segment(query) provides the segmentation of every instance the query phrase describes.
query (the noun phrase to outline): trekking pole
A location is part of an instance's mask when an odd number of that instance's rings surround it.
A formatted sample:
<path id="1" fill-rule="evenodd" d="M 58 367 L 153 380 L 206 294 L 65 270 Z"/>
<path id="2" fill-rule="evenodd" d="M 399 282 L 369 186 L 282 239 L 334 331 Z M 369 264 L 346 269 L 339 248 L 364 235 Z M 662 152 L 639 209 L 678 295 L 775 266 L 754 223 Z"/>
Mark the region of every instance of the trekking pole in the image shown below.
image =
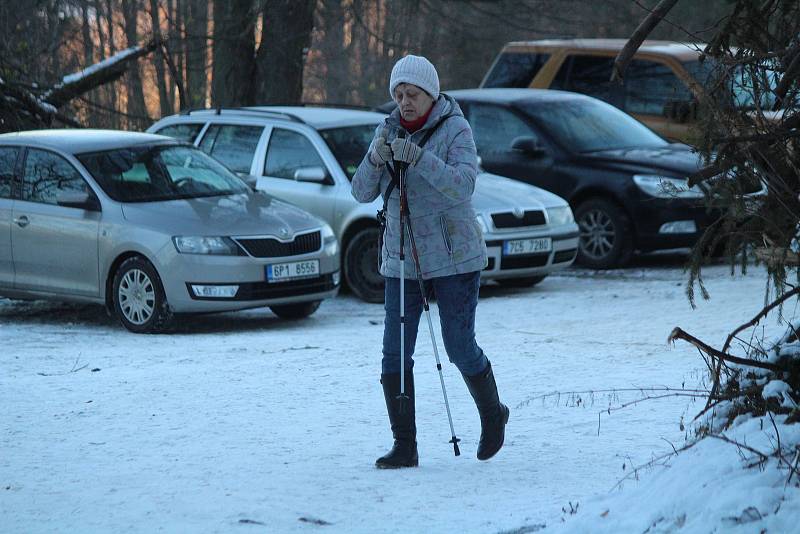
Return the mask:
<path id="1" fill-rule="evenodd" d="M 400 190 L 400 202 L 401 232 L 404 230 L 404 214 L 409 216 L 407 226 L 416 273 L 430 334 L 445 405 L 452 437 L 450 441 L 453 445 L 455 457 L 461 455 L 458 443 L 460 439 L 456 437 L 447 395 L 436 341 L 427 297 L 421 272 L 420 263 L 410 218 L 410 212 L 408 208 L 405 179 L 404 175 L 406 164 L 399 166 L 400 172 L 399 186 Z M 403 276 L 403 232 L 400 237 L 401 276 Z M 401 278 L 401 294 L 403 294 L 403 283 Z M 401 315 L 401 333 L 403 326 L 403 319 Z M 401 131 L 403 138 L 405 133 Z M 403 351 L 401 342 L 401 353 Z"/>
<path id="2" fill-rule="evenodd" d="M 404 290 L 405 286 L 404 277 L 404 227 L 405 223 L 404 204 L 403 200 L 405 181 L 405 165 L 396 160 L 394 166 L 398 169 L 400 196 L 399 221 L 400 233 L 400 324 L 400 393 L 397 398 L 399 402 L 399 414 L 405 414 L 407 410 L 407 405 L 409 398 L 405 391 L 405 305 Z M 405 138 L 406 133 L 403 129 L 398 132 L 398 138 Z"/>

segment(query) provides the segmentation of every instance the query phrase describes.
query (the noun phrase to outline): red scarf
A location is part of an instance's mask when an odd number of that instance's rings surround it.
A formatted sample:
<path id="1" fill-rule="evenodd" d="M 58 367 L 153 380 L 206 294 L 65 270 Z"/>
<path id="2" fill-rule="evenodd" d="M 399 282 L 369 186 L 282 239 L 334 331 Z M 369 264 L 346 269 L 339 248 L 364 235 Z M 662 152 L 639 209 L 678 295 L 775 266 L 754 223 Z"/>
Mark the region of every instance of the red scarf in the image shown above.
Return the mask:
<path id="1" fill-rule="evenodd" d="M 400 116 L 400 123 L 408 132 L 412 134 L 424 126 L 432 112 L 434 106 L 432 104 L 431 106 L 425 115 L 418 118 L 412 121 L 407 121 Z"/>

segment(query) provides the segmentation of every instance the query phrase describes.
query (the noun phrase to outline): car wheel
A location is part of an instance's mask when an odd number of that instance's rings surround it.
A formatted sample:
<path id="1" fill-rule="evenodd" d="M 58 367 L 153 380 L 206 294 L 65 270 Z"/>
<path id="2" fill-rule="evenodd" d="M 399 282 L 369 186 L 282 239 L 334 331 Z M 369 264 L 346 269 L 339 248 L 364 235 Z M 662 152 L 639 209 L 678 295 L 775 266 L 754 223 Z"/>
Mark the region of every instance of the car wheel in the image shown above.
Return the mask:
<path id="1" fill-rule="evenodd" d="M 134 333 L 154 333 L 163 330 L 169 323 L 172 317 L 160 279 L 154 267 L 146 260 L 138 255 L 124 261 L 115 274 L 113 286 L 114 307 L 117 318 L 125 328 Z"/>
<path id="2" fill-rule="evenodd" d="M 270 306 L 271 311 L 281 318 L 281 319 L 292 320 L 305 318 L 311 315 L 319 308 L 321 301 L 313 301 L 302 303 Z"/>
<path id="3" fill-rule="evenodd" d="M 598 269 L 606 269 L 614 267 L 622 267 L 629 261 L 633 251 L 633 240 L 630 221 L 621 208 L 612 202 L 602 199 L 593 199 L 580 204 L 576 211 L 576 220 L 578 224 L 580 233 L 577 262 L 583 266 Z"/>
<path id="4" fill-rule="evenodd" d="M 547 276 L 528 276 L 530 277 L 525 277 L 505 279 L 497 279 L 498 284 L 504 287 L 513 288 L 523 288 L 530 287 L 534 286 L 544 280 Z"/>
<path id="5" fill-rule="evenodd" d="M 378 248 L 379 228 L 367 228 L 358 232 L 349 242 L 345 250 L 344 265 L 344 274 L 346 283 L 353 293 L 364 301 L 372 303 L 382 303 L 384 299 L 384 280 L 378 269 L 378 256 L 380 252 Z"/>

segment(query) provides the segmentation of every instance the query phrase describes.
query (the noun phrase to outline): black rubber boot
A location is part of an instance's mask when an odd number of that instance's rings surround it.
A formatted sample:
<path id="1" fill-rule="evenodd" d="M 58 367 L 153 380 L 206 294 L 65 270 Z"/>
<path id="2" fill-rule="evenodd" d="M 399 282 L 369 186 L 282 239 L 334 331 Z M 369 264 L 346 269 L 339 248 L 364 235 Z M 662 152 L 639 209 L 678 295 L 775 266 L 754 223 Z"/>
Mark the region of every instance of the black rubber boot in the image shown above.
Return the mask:
<path id="1" fill-rule="evenodd" d="M 509 408 L 500 402 L 496 384 L 490 362 L 486 369 L 478 374 L 473 376 L 462 375 L 475 402 L 479 412 L 482 430 L 477 455 L 478 460 L 486 460 L 497 454 L 504 442 L 505 426 L 509 418 Z"/>
<path id="2" fill-rule="evenodd" d="M 418 467 L 418 456 L 416 438 L 415 413 L 415 401 L 413 372 L 405 372 L 405 392 L 408 398 L 403 402 L 397 398 L 400 394 L 400 373 L 382 374 L 381 381 L 394 440 L 394 445 L 388 453 L 376 461 L 376 467 L 387 469 L 410 467 Z"/>

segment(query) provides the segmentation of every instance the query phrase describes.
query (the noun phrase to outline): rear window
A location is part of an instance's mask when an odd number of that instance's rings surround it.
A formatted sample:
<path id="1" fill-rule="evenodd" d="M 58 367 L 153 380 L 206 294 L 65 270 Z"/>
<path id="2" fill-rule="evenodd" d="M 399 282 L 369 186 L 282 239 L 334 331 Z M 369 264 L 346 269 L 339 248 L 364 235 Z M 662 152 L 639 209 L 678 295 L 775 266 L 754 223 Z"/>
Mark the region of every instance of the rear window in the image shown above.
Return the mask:
<path id="1" fill-rule="evenodd" d="M 18 152 L 18 148 L 4 147 L 0 147 L 0 198 L 10 198 L 12 194 L 12 185 L 15 174 L 14 170 L 15 168 Z"/>
<path id="2" fill-rule="evenodd" d="M 232 125 L 212 125 L 207 130 L 199 146 L 203 151 L 221 162 L 236 173 L 249 174 L 256 150 L 264 128 L 260 126 Z"/>
<path id="3" fill-rule="evenodd" d="M 498 57 L 481 86 L 488 88 L 526 88 L 549 58 L 549 54 L 507 52 L 503 52 Z"/>
<path id="4" fill-rule="evenodd" d="M 158 130 L 154 133 L 171 137 L 191 144 L 197 136 L 204 125 L 202 122 L 197 124 L 179 124 L 166 126 Z"/>

